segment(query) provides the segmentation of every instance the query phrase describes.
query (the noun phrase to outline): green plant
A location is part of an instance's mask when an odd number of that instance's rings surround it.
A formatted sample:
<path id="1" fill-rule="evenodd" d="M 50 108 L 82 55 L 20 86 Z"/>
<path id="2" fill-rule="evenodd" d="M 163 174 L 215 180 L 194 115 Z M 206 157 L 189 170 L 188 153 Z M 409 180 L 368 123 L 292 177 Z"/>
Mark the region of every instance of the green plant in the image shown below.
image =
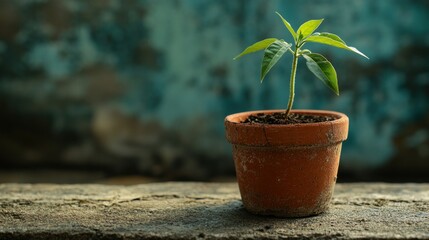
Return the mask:
<path id="1" fill-rule="evenodd" d="M 287 117 L 292 108 L 295 94 L 295 80 L 298 58 L 301 56 L 305 58 L 307 67 L 311 72 L 331 89 L 335 94 L 339 95 L 339 90 L 337 76 L 336 72 L 332 64 L 323 56 L 317 53 L 313 53 L 307 49 L 301 49 L 307 42 L 314 42 L 328 45 L 348 50 L 356 53 L 368 59 L 368 57 L 354 47 L 349 46 L 338 36 L 334 34 L 326 32 L 314 32 L 324 20 L 322 19 L 314 20 L 310 20 L 302 24 L 296 32 L 292 27 L 291 24 L 284 19 L 278 12 L 276 12 L 285 26 L 291 34 L 295 43 L 293 51 L 292 48 L 292 44 L 287 42 L 282 39 L 268 38 L 258 42 L 250 46 L 233 59 L 238 59 L 244 55 L 262 50 L 265 51 L 262 61 L 260 78 L 262 83 L 266 75 L 282 56 L 286 52 L 290 52 L 293 56 L 292 67 L 290 79 L 290 92 L 288 104 L 286 112 Z"/>

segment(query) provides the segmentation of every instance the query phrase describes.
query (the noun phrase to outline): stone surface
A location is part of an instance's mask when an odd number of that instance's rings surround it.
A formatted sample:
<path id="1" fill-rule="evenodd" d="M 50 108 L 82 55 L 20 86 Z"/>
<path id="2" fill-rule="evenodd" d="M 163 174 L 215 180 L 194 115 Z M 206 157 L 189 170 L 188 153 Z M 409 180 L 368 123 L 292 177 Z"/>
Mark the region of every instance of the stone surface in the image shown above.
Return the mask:
<path id="1" fill-rule="evenodd" d="M 90 185 L 6 184 L 0 185 L 0 239 L 96 239 L 276 239 L 290 238 L 295 239 L 358 239 L 404 239 L 408 238 L 429 239 L 429 184 L 337 184 L 336 191 L 331 208 L 327 213 L 314 217 L 298 219 L 284 219 L 254 216 L 244 210 L 240 200 L 238 189 L 235 183 L 152 183 L 143 185 L 127 186 Z"/>

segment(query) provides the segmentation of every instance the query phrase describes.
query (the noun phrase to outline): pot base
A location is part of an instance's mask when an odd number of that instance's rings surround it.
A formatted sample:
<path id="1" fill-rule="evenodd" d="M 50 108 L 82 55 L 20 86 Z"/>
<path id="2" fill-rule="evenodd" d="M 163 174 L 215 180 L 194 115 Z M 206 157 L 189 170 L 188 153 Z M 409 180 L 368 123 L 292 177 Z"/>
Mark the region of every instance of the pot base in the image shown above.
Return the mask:
<path id="1" fill-rule="evenodd" d="M 268 216 L 272 216 L 282 218 L 297 218 L 315 216 L 323 213 L 329 210 L 330 205 L 330 201 L 332 196 L 333 191 L 328 191 L 325 195 L 327 196 L 322 196 L 316 204 L 312 206 L 303 206 L 292 208 L 286 204 L 282 206 L 274 206 L 277 208 L 273 209 L 268 206 L 256 206 L 251 203 L 243 203 L 245 209 L 249 212 L 256 215 Z"/>
<path id="2" fill-rule="evenodd" d="M 251 212 L 266 215 L 274 215 L 280 217 L 302 217 L 319 214 L 327 210 L 332 196 L 337 175 L 339 162 L 339 154 L 341 150 L 341 143 L 325 146 L 317 146 L 295 147 L 286 148 L 284 147 L 251 147 L 234 145 L 233 151 L 236 173 L 243 204 Z"/>
<path id="3" fill-rule="evenodd" d="M 300 218 L 316 216 L 326 212 L 327 211 L 329 207 L 323 210 L 324 211 L 314 212 L 310 212 L 310 213 L 304 210 L 305 211 L 299 211 L 299 210 L 291 212 L 287 211 L 288 212 L 282 211 L 272 211 L 268 210 L 258 211 L 254 211 L 250 209 L 245 207 L 246 211 L 247 211 L 252 214 L 256 215 L 265 216 L 270 216 L 280 218 Z"/>

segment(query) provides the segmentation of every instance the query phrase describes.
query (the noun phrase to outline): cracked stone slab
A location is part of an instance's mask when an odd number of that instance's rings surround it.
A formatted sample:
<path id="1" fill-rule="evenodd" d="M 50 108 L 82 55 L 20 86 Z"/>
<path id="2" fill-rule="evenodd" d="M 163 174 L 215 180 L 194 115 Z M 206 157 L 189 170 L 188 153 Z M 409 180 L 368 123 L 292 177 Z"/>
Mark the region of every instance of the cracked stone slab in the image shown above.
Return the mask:
<path id="1" fill-rule="evenodd" d="M 330 210 L 324 214 L 314 217 L 295 219 L 284 219 L 255 216 L 245 211 L 241 203 L 237 185 L 233 183 L 155 183 L 131 186 L 23 184 L 0 184 L 0 239 L 188 239 L 370 239 L 429 239 L 429 184 L 337 184 Z"/>

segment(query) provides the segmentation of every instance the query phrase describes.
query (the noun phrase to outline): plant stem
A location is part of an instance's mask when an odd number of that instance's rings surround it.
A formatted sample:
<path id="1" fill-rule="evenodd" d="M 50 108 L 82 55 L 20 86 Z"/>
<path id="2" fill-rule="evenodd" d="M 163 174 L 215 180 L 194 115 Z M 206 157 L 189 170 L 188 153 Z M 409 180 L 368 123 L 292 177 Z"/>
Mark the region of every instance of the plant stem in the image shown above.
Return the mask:
<path id="1" fill-rule="evenodd" d="M 293 103 L 295 94 L 295 79 L 297 66 L 298 54 L 299 48 L 297 47 L 295 47 L 295 51 L 293 55 L 292 70 L 291 69 L 290 84 L 290 91 L 288 105 L 287 109 L 285 113 L 286 117 L 287 118 L 292 108 Z"/>

